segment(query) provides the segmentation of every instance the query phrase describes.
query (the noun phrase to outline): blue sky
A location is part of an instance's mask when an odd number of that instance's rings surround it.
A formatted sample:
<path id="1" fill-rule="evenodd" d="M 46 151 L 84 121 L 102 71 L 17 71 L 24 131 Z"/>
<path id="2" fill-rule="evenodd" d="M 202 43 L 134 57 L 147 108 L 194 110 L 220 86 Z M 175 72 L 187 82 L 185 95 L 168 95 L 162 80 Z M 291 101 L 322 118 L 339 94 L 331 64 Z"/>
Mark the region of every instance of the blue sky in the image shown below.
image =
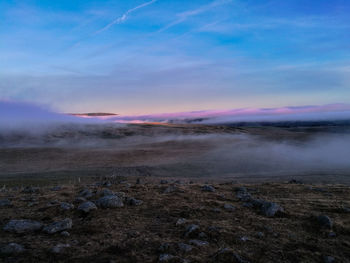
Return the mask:
<path id="1" fill-rule="evenodd" d="M 291 105 L 308 105 L 350 102 L 350 2 L 346 0 L 237 0 L 189 1 L 151 0 L 124 1 L 60 0 L 56 1 L 42 0 L 2 0 L 0 6 L 0 99 L 44 104 L 63 112 L 81 112 L 104 111 L 126 114 L 136 114 L 249 107 L 277 107 Z"/>

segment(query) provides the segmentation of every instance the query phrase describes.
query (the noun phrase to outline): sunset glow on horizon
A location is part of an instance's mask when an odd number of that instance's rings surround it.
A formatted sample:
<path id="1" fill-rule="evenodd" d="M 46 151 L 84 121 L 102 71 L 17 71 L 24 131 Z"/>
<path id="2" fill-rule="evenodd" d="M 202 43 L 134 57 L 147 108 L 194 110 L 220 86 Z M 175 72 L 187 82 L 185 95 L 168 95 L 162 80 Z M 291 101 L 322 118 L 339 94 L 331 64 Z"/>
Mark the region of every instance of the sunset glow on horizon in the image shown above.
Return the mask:
<path id="1" fill-rule="evenodd" d="M 203 110 L 279 108 L 283 112 L 287 106 L 324 105 L 350 102 L 350 55 L 348 51 L 350 40 L 349 1 L 341 0 L 330 1 L 322 0 L 299 1 L 293 0 L 282 1 L 278 0 L 217 0 L 173 1 L 151 0 L 114 1 L 104 0 L 48 1 L 26 0 L 22 1 L 6 0 L 1 2 L 0 49 L 0 100 L 5 100 L 45 105 L 61 113 L 111 112 L 125 116 L 132 115 L 159 114 L 167 112 L 186 112 Z"/>

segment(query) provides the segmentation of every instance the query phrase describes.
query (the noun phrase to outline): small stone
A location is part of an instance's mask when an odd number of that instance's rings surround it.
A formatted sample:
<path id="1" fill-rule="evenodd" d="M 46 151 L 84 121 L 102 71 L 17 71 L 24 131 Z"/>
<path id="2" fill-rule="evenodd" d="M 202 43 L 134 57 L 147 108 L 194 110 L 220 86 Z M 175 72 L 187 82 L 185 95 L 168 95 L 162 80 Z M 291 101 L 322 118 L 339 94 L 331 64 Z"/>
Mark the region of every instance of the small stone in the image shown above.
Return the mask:
<path id="1" fill-rule="evenodd" d="M 116 194 L 111 190 L 106 188 L 104 189 L 102 189 L 99 193 L 100 196 L 105 196 L 112 195 Z"/>
<path id="2" fill-rule="evenodd" d="M 178 190 L 178 188 L 174 186 L 170 185 L 172 186 L 168 186 L 163 192 L 164 193 L 171 193 L 179 191 Z"/>
<path id="3" fill-rule="evenodd" d="M 333 225 L 333 223 L 331 219 L 326 215 L 321 215 L 317 217 L 317 221 L 320 227 L 323 228 L 331 229 Z"/>
<path id="4" fill-rule="evenodd" d="M 127 204 L 131 206 L 138 206 L 143 204 L 143 201 L 142 200 L 138 200 L 132 197 L 128 197 L 126 200 Z"/>
<path id="5" fill-rule="evenodd" d="M 28 193 L 35 194 L 40 192 L 40 188 L 38 187 L 32 187 L 28 186 L 24 188 L 22 192 L 24 193 Z"/>
<path id="6" fill-rule="evenodd" d="M 247 188 L 245 187 L 236 187 L 234 190 L 237 192 L 247 192 Z"/>
<path id="7" fill-rule="evenodd" d="M 328 235 L 328 237 L 332 238 L 336 237 L 336 233 L 332 231 L 332 233 L 331 231 Z"/>
<path id="8" fill-rule="evenodd" d="M 199 240 L 195 239 L 191 240 L 188 242 L 192 245 L 199 247 L 206 246 L 210 244 L 206 241 Z"/>
<path id="9" fill-rule="evenodd" d="M 76 199 L 75 197 L 74 203 L 82 203 L 87 201 L 86 198 L 82 197 L 77 197 Z"/>
<path id="10" fill-rule="evenodd" d="M 58 191 L 62 190 L 62 187 L 60 186 L 56 186 L 49 189 L 52 191 Z"/>
<path id="11" fill-rule="evenodd" d="M 335 262 L 335 258 L 331 256 L 325 256 L 324 258 L 324 262 L 327 263 L 334 263 Z"/>
<path id="12" fill-rule="evenodd" d="M 292 179 L 287 183 L 292 184 L 302 184 L 304 183 L 300 180 L 294 179 Z"/>
<path id="13" fill-rule="evenodd" d="M 108 195 L 110 196 L 105 196 L 101 198 L 96 201 L 97 206 L 104 208 L 115 208 L 122 207 L 124 206 L 123 202 L 118 196 L 114 195 Z"/>
<path id="14" fill-rule="evenodd" d="M 62 253 L 65 249 L 70 247 L 70 245 L 68 244 L 59 244 L 55 246 L 51 249 L 52 254 L 53 253 L 58 254 Z"/>
<path id="15" fill-rule="evenodd" d="M 257 237 L 260 238 L 264 238 L 264 236 L 265 236 L 263 232 L 257 232 Z"/>
<path id="16" fill-rule="evenodd" d="M 190 252 L 193 248 L 192 246 L 184 243 L 178 243 L 178 246 L 181 251 L 185 253 L 186 253 Z"/>
<path id="17" fill-rule="evenodd" d="M 198 225 L 192 224 L 188 226 L 187 225 L 186 230 L 184 236 L 187 237 L 193 237 L 197 235 L 199 231 L 200 227 Z"/>
<path id="18" fill-rule="evenodd" d="M 231 212 L 235 211 L 236 208 L 232 205 L 230 204 L 224 204 L 224 208 L 226 211 L 230 211 Z"/>
<path id="19" fill-rule="evenodd" d="M 23 253 L 25 250 L 23 246 L 16 243 L 10 243 L 0 248 L 0 254 L 12 254 Z"/>
<path id="20" fill-rule="evenodd" d="M 160 247 L 159 246 L 158 251 L 163 253 L 168 251 L 170 249 L 171 245 L 168 243 L 162 243 Z"/>
<path id="21" fill-rule="evenodd" d="M 245 236 L 241 236 L 243 237 L 240 237 L 240 240 L 244 242 L 248 241 L 249 239 L 249 238 Z"/>
<path id="22" fill-rule="evenodd" d="M 63 231 L 62 233 L 61 231 L 61 235 L 65 237 L 69 237 L 70 235 L 71 234 L 67 231 Z"/>
<path id="23" fill-rule="evenodd" d="M 184 218 L 179 218 L 176 222 L 176 226 L 179 226 L 184 224 L 188 221 Z"/>
<path id="24" fill-rule="evenodd" d="M 30 202 L 26 205 L 29 207 L 37 206 L 39 203 L 40 202 Z"/>
<path id="25" fill-rule="evenodd" d="M 266 216 L 268 217 L 272 217 L 279 213 L 283 213 L 284 211 L 284 209 L 282 207 L 275 203 L 271 202 L 264 202 L 262 206 L 261 207 L 261 213 Z"/>
<path id="26" fill-rule="evenodd" d="M 247 190 L 245 187 L 239 187 L 235 189 L 236 191 L 236 196 L 239 200 L 244 201 L 250 201 L 251 199 L 251 195 Z"/>
<path id="27" fill-rule="evenodd" d="M 59 221 L 54 222 L 48 225 L 43 228 L 43 231 L 49 234 L 53 234 L 59 232 L 73 228 L 72 227 L 72 221 L 70 218 L 66 218 L 66 219 Z"/>
<path id="28" fill-rule="evenodd" d="M 224 263 L 228 262 L 243 263 L 248 263 L 248 261 L 241 259 L 241 257 L 235 253 L 234 252 L 233 250 L 228 248 L 224 248 L 215 253 L 213 257 L 215 263 L 216 262 L 220 262 Z"/>
<path id="29" fill-rule="evenodd" d="M 68 210 L 66 211 L 73 209 L 74 209 L 74 205 L 66 202 L 62 202 L 60 206 L 62 210 Z"/>
<path id="30" fill-rule="evenodd" d="M 0 202 L 0 207 L 11 207 L 12 205 L 11 201 L 8 199 L 1 199 Z"/>
<path id="31" fill-rule="evenodd" d="M 77 209 L 80 211 L 85 212 L 83 213 L 88 213 L 93 210 L 96 210 L 97 208 L 97 207 L 93 202 L 89 201 L 85 202 L 79 205 Z"/>
<path id="32" fill-rule="evenodd" d="M 199 238 L 206 239 L 207 237 L 207 236 L 204 232 L 200 232 L 198 235 Z"/>
<path id="33" fill-rule="evenodd" d="M 207 192 L 215 192 L 215 188 L 213 186 L 209 185 L 206 185 L 202 186 L 202 191 Z"/>
<path id="34" fill-rule="evenodd" d="M 83 189 L 83 190 L 79 192 L 79 197 L 87 198 L 91 198 L 93 195 L 93 193 L 87 188 Z"/>
<path id="35" fill-rule="evenodd" d="M 166 180 L 162 180 L 161 179 L 160 184 L 168 184 L 168 181 Z"/>
<path id="36" fill-rule="evenodd" d="M 221 213 L 221 209 L 217 208 L 213 208 L 212 211 L 212 212 L 217 213 Z"/>
<path id="37" fill-rule="evenodd" d="M 343 207 L 343 209 L 342 209 L 344 213 L 350 213 L 350 207 Z"/>
<path id="38" fill-rule="evenodd" d="M 168 254 L 162 254 L 158 256 L 160 257 L 159 258 L 158 261 L 161 262 L 169 262 L 174 259 L 175 259 L 175 256 Z"/>
<path id="39" fill-rule="evenodd" d="M 105 181 L 101 184 L 106 187 L 111 187 L 112 185 L 110 181 Z"/>
<path id="40" fill-rule="evenodd" d="M 27 233 L 36 231 L 41 229 L 42 228 L 42 224 L 40 222 L 31 220 L 23 219 L 19 219 L 21 220 L 12 220 L 4 226 L 3 230 L 5 231 L 19 233 Z"/>
<path id="41" fill-rule="evenodd" d="M 126 196 L 125 192 L 117 192 L 113 194 L 115 195 L 122 199 L 122 200 L 126 198 Z"/>

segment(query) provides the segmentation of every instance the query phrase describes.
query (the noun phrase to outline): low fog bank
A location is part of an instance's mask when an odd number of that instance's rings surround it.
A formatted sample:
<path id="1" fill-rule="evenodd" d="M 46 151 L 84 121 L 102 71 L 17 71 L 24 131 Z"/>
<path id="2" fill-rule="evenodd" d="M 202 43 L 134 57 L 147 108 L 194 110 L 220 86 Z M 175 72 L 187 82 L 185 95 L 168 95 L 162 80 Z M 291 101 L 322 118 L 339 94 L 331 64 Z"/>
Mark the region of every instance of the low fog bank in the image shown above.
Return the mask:
<path id="1" fill-rule="evenodd" d="M 260 176 L 264 177 L 275 176 L 300 175 L 309 174 L 327 174 L 331 176 L 339 173 L 348 174 L 350 183 L 350 135 L 327 135 L 317 136 L 305 141 L 285 140 L 287 141 L 273 141 L 264 139 L 259 136 L 241 136 L 238 141 L 224 140 L 214 149 L 210 151 L 193 161 L 193 164 L 205 167 L 207 173 L 216 176 Z"/>
<path id="2" fill-rule="evenodd" d="M 43 106 L 40 106 L 28 103 L 7 101 L 0 101 L 0 135 L 17 134 L 24 134 L 39 135 L 55 131 L 58 127 L 68 125 L 76 125 L 76 126 L 88 124 L 96 124 L 103 123 L 103 121 L 98 119 L 86 119 L 64 114 L 57 113 Z"/>

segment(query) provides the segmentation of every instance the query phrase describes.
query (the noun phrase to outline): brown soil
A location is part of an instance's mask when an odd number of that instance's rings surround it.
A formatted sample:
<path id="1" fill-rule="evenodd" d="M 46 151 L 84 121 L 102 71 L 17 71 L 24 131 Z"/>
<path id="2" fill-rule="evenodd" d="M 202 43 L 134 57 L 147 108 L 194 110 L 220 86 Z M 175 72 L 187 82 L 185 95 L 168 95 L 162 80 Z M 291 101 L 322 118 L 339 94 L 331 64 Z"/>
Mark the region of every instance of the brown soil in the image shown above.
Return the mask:
<path id="1" fill-rule="evenodd" d="M 350 207 L 350 187 L 342 185 L 315 185 L 280 183 L 251 184 L 245 185 L 253 196 L 280 204 L 285 210 L 285 214 L 270 218 L 263 216 L 256 209 L 244 207 L 242 202 L 237 199 L 234 190 L 239 185 L 228 182 L 213 182 L 216 192 L 202 192 L 201 187 L 205 182 L 198 180 L 190 184 L 188 179 L 182 179 L 182 184 L 173 184 L 179 190 L 165 195 L 162 191 L 171 184 L 159 184 L 160 178 L 143 177 L 140 184 L 135 183 L 137 177 L 127 177 L 128 185 L 124 182 L 114 184 L 109 188 L 114 191 L 121 191 L 144 202 L 141 206 L 126 206 L 122 208 L 106 209 L 99 209 L 86 216 L 75 209 L 71 211 L 63 211 L 57 206 L 48 206 L 47 202 L 55 200 L 72 203 L 80 190 L 85 186 L 81 184 L 65 185 L 62 190 L 56 192 L 42 187 L 39 194 L 26 194 L 14 189 L 4 189 L 0 194 L 0 199 L 9 198 L 15 206 L 7 208 L 0 208 L 0 224 L 2 228 L 10 219 L 32 219 L 47 224 L 59 219 L 70 218 L 74 221 L 69 238 L 58 234 L 50 235 L 40 232 L 29 234 L 14 234 L 0 230 L 0 245 L 15 242 L 26 247 L 26 252 L 20 255 L 4 255 L 0 257 L 0 262 L 158 262 L 159 254 L 166 253 L 180 257 L 170 262 L 181 262 L 179 258 L 195 262 L 233 262 L 236 261 L 221 261 L 213 255 L 222 248 L 230 248 L 242 259 L 251 262 L 323 262 L 325 256 L 332 256 L 339 262 L 350 262 L 350 215 L 343 207 Z M 194 238 L 209 241 L 209 246 L 202 248 L 194 248 L 189 253 L 181 252 L 177 243 L 187 243 Z M 321 214 L 326 214 L 334 221 L 333 230 L 320 230 L 315 217 Z M 185 227 L 190 224 L 199 224 L 201 232 L 205 232 L 206 238 L 192 237 L 184 237 Z M 71 245 L 58 255 L 49 252 L 51 248 L 59 243 Z M 231 213 L 223 208 L 224 204 L 233 204 L 237 209 Z M 169 249 L 165 252 L 158 251 L 162 243 L 169 243 Z M 181 226 L 174 225 L 179 218 L 186 218 L 187 222 Z M 32 197 L 39 203 L 29 206 L 29 201 L 21 201 Z M 103 188 L 89 185 L 91 191 L 97 191 Z M 332 231 L 336 234 L 333 238 L 329 235 Z"/>

